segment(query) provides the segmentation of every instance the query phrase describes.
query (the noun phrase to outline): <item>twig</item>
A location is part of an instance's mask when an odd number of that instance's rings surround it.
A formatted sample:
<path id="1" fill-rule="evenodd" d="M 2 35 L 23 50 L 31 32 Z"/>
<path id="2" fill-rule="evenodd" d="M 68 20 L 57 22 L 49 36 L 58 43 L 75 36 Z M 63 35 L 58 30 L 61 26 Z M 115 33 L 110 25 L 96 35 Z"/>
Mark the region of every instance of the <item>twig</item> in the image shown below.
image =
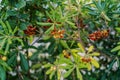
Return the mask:
<path id="1" fill-rule="evenodd" d="M 73 70 L 72 75 L 73 78 L 71 79 L 76 80 L 75 78 L 75 74 Z"/>
<path id="2" fill-rule="evenodd" d="M 33 45 L 40 40 L 41 36 L 39 36 L 37 40 L 36 40 L 30 45 L 32 46 Z"/>
<path id="3" fill-rule="evenodd" d="M 79 35 L 78 40 L 81 44 L 84 49 L 85 51 L 85 49 L 82 39 L 81 40 L 80 28 L 81 27 L 79 22 L 79 18 L 78 17 L 80 16 L 76 16 L 76 24 L 78 28 L 78 33 Z"/>

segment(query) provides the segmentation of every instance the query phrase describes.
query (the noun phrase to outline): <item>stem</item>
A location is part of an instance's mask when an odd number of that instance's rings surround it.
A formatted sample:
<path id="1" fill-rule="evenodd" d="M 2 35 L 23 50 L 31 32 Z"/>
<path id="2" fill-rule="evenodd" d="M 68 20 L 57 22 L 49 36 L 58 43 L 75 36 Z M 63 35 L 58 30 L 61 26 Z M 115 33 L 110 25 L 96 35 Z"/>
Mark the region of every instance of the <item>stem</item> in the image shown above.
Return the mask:
<path id="1" fill-rule="evenodd" d="M 72 75 L 73 78 L 71 79 L 76 80 L 75 77 L 75 72 L 73 70 Z"/>
<path id="2" fill-rule="evenodd" d="M 40 39 L 44 33 L 40 33 L 40 34 L 37 40 L 36 40 L 30 45 L 32 46 L 33 45 L 40 40 Z M 37 32 L 39 32 L 38 30 Z"/>
<path id="3" fill-rule="evenodd" d="M 76 24 L 78 28 L 78 36 L 79 34 L 78 40 L 81 44 L 84 50 L 85 50 L 85 48 L 83 42 L 81 38 L 80 29 L 81 27 L 79 21 L 79 16 L 76 16 Z"/>
<path id="4" fill-rule="evenodd" d="M 47 76 L 44 71 L 44 80 L 47 80 Z"/>
<path id="5" fill-rule="evenodd" d="M 32 46 L 33 45 L 40 40 L 41 36 L 39 36 L 37 40 L 36 40 L 30 45 Z"/>
<path id="6" fill-rule="evenodd" d="M 23 77 L 19 70 L 19 63 L 17 62 L 16 70 L 19 78 L 21 80 L 23 80 Z M 19 54 L 16 55 L 19 56 Z"/>
<path id="7" fill-rule="evenodd" d="M 29 50 L 29 48 L 26 50 L 26 54 L 27 54 L 27 61 L 28 61 L 28 65 L 29 65 L 29 57 L 28 56 L 29 55 L 29 51 L 28 50 Z M 32 77 L 30 76 L 30 69 L 28 70 L 27 75 L 28 75 L 28 77 Z M 28 43 L 28 39 L 26 39 L 26 41 Z M 30 67 L 29 68 L 30 68 Z"/>
<path id="8" fill-rule="evenodd" d="M 17 65 L 16 68 L 18 76 L 20 80 L 23 80 L 23 77 L 19 70 L 19 65 Z"/>

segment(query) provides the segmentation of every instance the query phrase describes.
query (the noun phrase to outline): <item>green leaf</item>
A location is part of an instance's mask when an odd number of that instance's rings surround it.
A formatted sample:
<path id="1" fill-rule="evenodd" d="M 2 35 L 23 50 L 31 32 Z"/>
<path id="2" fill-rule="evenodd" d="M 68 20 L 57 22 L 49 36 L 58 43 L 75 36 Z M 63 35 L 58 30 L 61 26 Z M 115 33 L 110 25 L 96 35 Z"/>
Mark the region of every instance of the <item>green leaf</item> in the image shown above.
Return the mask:
<path id="1" fill-rule="evenodd" d="M 20 13 L 18 11 L 14 10 L 8 10 L 7 9 L 6 14 L 8 17 L 11 16 L 16 16 Z"/>
<path id="2" fill-rule="evenodd" d="M 7 40 L 9 45 L 12 44 L 12 38 L 8 38 Z"/>
<path id="3" fill-rule="evenodd" d="M 6 71 L 6 69 L 11 71 L 11 69 L 8 64 L 4 61 L 0 60 L 0 65 L 2 65 L 5 69 Z"/>
<path id="4" fill-rule="evenodd" d="M 101 12 L 101 14 L 102 18 L 103 18 L 108 21 L 112 21 L 111 20 L 104 12 Z"/>
<path id="5" fill-rule="evenodd" d="M 52 72 L 49 77 L 51 80 L 56 71 L 55 70 L 53 71 Z"/>
<path id="6" fill-rule="evenodd" d="M 119 50 L 117 55 L 119 55 L 120 57 L 120 52 Z"/>
<path id="7" fill-rule="evenodd" d="M 73 72 L 74 68 L 74 67 L 70 69 L 64 74 L 64 78 L 66 78 Z"/>
<path id="8" fill-rule="evenodd" d="M 98 52 L 94 52 L 88 55 L 92 56 L 99 56 L 101 54 Z"/>
<path id="9" fill-rule="evenodd" d="M 25 7 L 26 5 L 26 1 L 24 0 L 19 0 L 17 4 L 16 3 L 16 7 L 20 9 L 21 8 Z"/>
<path id="10" fill-rule="evenodd" d="M 4 38 L 1 42 L 2 42 L 1 45 L 0 49 L 2 49 L 4 46 L 7 39 L 8 38 Z"/>
<path id="11" fill-rule="evenodd" d="M 58 48 L 58 52 L 61 53 L 63 51 L 62 46 L 63 45 L 57 44 Z"/>
<path id="12" fill-rule="evenodd" d="M 23 40 L 20 38 L 14 38 L 14 40 L 16 40 L 21 43 L 22 46 L 24 46 Z"/>
<path id="13" fill-rule="evenodd" d="M 60 65 L 59 68 L 64 69 L 69 69 L 73 68 L 73 65 L 69 65 L 68 64 L 64 65 Z"/>
<path id="14" fill-rule="evenodd" d="M 17 55 L 16 54 L 12 56 L 11 55 L 10 60 L 9 58 L 7 62 L 8 64 L 8 65 L 12 66 L 12 67 L 16 65 L 17 61 Z"/>
<path id="15" fill-rule="evenodd" d="M 3 28 L 5 33 L 8 34 L 8 32 L 7 28 L 5 24 L 1 19 L 0 22 L 1 26 L 2 24 L 2 28 Z"/>
<path id="16" fill-rule="evenodd" d="M 36 69 L 41 67 L 41 65 L 42 64 L 38 63 L 36 64 L 31 67 L 32 69 Z"/>
<path id="17" fill-rule="evenodd" d="M 111 50 L 111 52 L 114 52 L 120 50 L 120 45 L 116 47 Z"/>
<path id="18" fill-rule="evenodd" d="M 10 45 L 9 42 L 9 40 L 7 41 L 8 43 L 6 44 L 5 53 L 4 54 L 6 55 L 8 53 Z"/>
<path id="19" fill-rule="evenodd" d="M 13 34 L 15 34 L 17 32 L 18 28 L 17 26 L 16 26 L 12 33 Z"/>
<path id="20" fill-rule="evenodd" d="M 94 46 L 90 46 L 88 49 L 88 53 L 92 52 L 94 48 Z"/>
<path id="21" fill-rule="evenodd" d="M 91 63 L 97 68 L 99 68 L 100 67 L 98 62 L 94 59 L 92 57 L 92 59 Z"/>
<path id="22" fill-rule="evenodd" d="M 41 22 L 37 22 L 38 25 L 43 26 L 49 26 L 53 25 L 53 23 L 49 23 Z"/>
<path id="23" fill-rule="evenodd" d="M 20 62 L 21 67 L 24 71 L 28 71 L 29 69 L 29 65 L 27 59 L 24 57 L 26 56 L 21 53 L 20 54 L 20 60 L 21 64 Z"/>
<path id="24" fill-rule="evenodd" d="M 80 69 L 76 68 L 77 76 L 78 79 L 83 80 L 82 75 L 79 70 Z"/>
<path id="25" fill-rule="evenodd" d="M 52 20 L 54 20 L 52 18 L 53 16 L 48 13 L 50 12 L 46 11 L 47 16 Z"/>
<path id="26" fill-rule="evenodd" d="M 47 64 L 45 64 L 44 67 L 45 68 L 51 67 L 53 65 L 49 63 Z"/>
<path id="27" fill-rule="evenodd" d="M 53 70 L 51 68 L 47 70 L 46 73 L 47 75 L 51 73 Z"/>
<path id="28" fill-rule="evenodd" d="M 89 72 L 92 68 L 92 67 L 90 63 L 87 63 L 86 66 Z"/>
<path id="29" fill-rule="evenodd" d="M 66 41 L 64 40 L 60 40 L 60 44 L 65 48 L 70 49 Z"/>
<path id="30" fill-rule="evenodd" d="M 21 31 L 22 30 L 26 30 L 28 25 L 27 23 L 21 23 L 20 26 Z"/>
<path id="31" fill-rule="evenodd" d="M 102 11 L 101 5 L 98 1 L 98 4 L 97 1 L 93 0 L 92 0 L 95 5 L 100 12 Z M 100 1 L 101 0 L 99 0 L 99 1 Z"/>
<path id="32" fill-rule="evenodd" d="M 81 51 L 84 52 L 85 52 L 85 51 L 81 43 L 79 43 L 77 44 Z"/>
<path id="33" fill-rule="evenodd" d="M 56 47 L 56 43 L 54 42 L 53 44 L 52 42 L 48 48 L 48 53 L 52 54 L 54 51 Z"/>
<path id="34" fill-rule="evenodd" d="M 109 69 L 109 72 L 112 68 L 116 60 L 117 59 L 115 59 L 110 62 L 112 63 L 109 63 L 108 71 Z"/>
<path id="35" fill-rule="evenodd" d="M 67 23 L 72 26 L 69 27 L 76 29 L 77 28 L 74 23 L 70 22 L 71 21 L 66 21 L 66 23 Z"/>
<path id="36" fill-rule="evenodd" d="M 61 76 L 61 71 L 59 70 L 57 70 L 57 80 L 60 80 Z"/>
<path id="37" fill-rule="evenodd" d="M 46 32 L 45 30 L 45 34 L 49 34 L 50 32 L 50 31 L 54 30 L 54 25 L 52 25 L 49 29 L 48 28 Z"/>
<path id="38" fill-rule="evenodd" d="M 119 46 L 120 42 L 117 43 Z"/>
<path id="39" fill-rule="evenodd" d="M 6 21 L 6 23 L 9 33 L 12 33 L 12 29 L 8 21 Z"/>
<path id="40" fill-rule="evenodd" d="M 59 61 L 59 63 L 63 64 L 64 63 L 69 64 L 73 64 L 71 60 L 66 58 L 61 58 Z"/>
<path id="41" fill-rule="evenodd" d="M 6 80 L 6 74 L 4 69 L 1 65 L 0 67 L 0 80 Z"/>

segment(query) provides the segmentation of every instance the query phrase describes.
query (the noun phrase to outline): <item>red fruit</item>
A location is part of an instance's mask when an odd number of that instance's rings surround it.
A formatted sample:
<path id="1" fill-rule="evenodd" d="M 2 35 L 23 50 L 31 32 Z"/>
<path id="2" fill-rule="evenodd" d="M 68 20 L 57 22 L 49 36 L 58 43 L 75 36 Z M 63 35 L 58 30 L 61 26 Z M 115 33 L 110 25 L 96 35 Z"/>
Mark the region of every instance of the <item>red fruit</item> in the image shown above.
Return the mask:
<path id="1" fill-rule="evenodd" d="M 52 20 L 51 19 L 47 19 L 47 23 L 48 22 L 52 23 Z"/>
<path id="2" fill-rule="evenodd" d="M 34 35 L 36 32 L 36 27 L 30 26 L 29 25 L 25 31 L 24 29 L 24 33 L 28 35 Z"/>
<path id="3" fill-rule="evenodd" d="M 86 62 L 87 63 L 91 62 L 91 59 L 89 58 L 84 57 L 80 60 L 82 60 L 82 62 Z"/>
<path id="4" fill-rule="evenodd" d="M 89 39 L 95 41 L 96 39 L 96 38 L 95 34 L 89 34 Z"/>
<path id="5" fill-rule="evenodd" d="M 89 34 L 89 39 L 95 41 L 100 39 L 105 38 L 109 35 L 109 30 L 104 30 L 100 31 L 97 31 L 91 34 Z"/>

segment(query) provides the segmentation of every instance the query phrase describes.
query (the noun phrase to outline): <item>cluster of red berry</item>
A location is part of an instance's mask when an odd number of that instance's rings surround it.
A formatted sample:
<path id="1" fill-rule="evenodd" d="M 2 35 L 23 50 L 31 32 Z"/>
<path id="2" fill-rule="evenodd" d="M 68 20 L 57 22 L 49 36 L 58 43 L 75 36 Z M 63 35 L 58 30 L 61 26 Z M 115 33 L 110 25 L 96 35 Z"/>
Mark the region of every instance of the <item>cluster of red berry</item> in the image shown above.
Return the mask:
<path id="1" fill-rule="evenodd" d="M 51 31 L 51 35 L 55 38 L 63 38 L 64 36 L 64 32 L 66 31 L 62 30 L 59 30 L 55 28 L 53 28 L 55 29 Z"/>
<path id="2" fill-rule="evenodd" d="M 65 58 L 70 58 L 71 54 L 69 53 L 65 50 L 63 50 L 63 54 Z"/>
<path id="3" fill-rule="evenodd" d="M 82 18 L 81 17 L 78 21 L 78 23 L 76 23 L 76 26 L 79 28 L 83 28 L 87 25 L 85 25 Z"/>
<path id="4" fill-rule="evenodd" d="M 89 34 L 89 39 L 94 41 L 104 38 L 108 37 L 109 33 L 109 30 L 104 30 L 100 31 L 101 30 L 97 31 L 91 34 Z"/>
<path id="5" fill-rule="evenodd" d="M 86 62 L 87 63 L 91 62 L 91 58 L 87 57 L 82 57 L 81 61 L 82 59 L 82 62 Z"/>
<path id="6" fill-rule="evenodd" d="M 36 33 L 36 27 L 30 26 L 29 25 L 25 31 L 24 29 L 24 33 L 28 35 L 35 35 Z"/>

